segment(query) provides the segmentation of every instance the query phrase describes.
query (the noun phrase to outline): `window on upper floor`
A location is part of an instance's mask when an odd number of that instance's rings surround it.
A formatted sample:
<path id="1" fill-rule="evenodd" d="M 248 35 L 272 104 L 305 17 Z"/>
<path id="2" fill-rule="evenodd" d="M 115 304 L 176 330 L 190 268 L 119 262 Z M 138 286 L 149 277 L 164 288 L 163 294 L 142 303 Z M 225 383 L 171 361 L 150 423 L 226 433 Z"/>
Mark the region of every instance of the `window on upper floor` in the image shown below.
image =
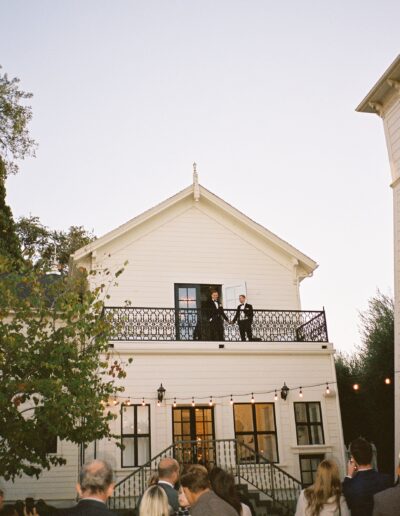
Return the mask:
<path id="1" fill-rule="evenodd" d="M 321 414 L 321 406 L 319 402 L 295 402 L 294 407 L 297 439 L 297 445 L 315 445 L 324 444 L 324 437 L 323 424 Z"/>
<path id="2" fill-rule="evenodd" d="M 150 458 L 150 405 L 122 405 L 121 410 L 121 441 L 123 448 L 121 451 L 121 467 L 132 467 L 139 466 L 147 462 Z"/>
<path id="3" fill-rule="evenodd" d="M 272 403 L 236 403 L 234 406 L 234 415 L 235 437 L 242 446 L 239 445 L 239 451 L 242 460 L 254 460 L 258 454 L 273 462 L 278 462 L 278 448 L 274 404 Z M 253 449 L 256 452 L 255 457 L 252 453 Z"/>

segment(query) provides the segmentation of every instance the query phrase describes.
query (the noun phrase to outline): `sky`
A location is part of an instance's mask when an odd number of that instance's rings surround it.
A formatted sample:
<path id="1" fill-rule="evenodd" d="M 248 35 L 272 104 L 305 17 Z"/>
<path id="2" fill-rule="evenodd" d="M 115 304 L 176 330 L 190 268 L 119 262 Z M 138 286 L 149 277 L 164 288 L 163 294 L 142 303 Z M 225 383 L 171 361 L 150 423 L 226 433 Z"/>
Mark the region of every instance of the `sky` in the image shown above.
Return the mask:
<path id="1" fill-rule="evenodd" d="M 15 218 L 32 214 L 52 229 L 66 229 L 72 225 L 82 225 L 100 236 L 189 185 L 192 181 L 192 164 L 195 160 L 201 184 L 318 262 L 314 276 L 301 282 L 302 309 L 326 309 L 329 337 L 337 349 L 351 353 L 360 342 L 359 316 L 378 289 L 387 294 L 393 294 L 392 193 L 390 187 L 390 173 L 382 122 L 376 115 L 355 113 L 356 107 L 395 58 L 400 50 L 400 2 L 396 0 L 311 0 L 278 2 L 270 0 L 59 0 L 0 0 L 0 64 L 10 77 L 20 77 L 22 90 L 33 92 L 31 134 L 39 145 L 36 158 L 22 161 L 19 174 L 7 180 L 8 200 Z"/>

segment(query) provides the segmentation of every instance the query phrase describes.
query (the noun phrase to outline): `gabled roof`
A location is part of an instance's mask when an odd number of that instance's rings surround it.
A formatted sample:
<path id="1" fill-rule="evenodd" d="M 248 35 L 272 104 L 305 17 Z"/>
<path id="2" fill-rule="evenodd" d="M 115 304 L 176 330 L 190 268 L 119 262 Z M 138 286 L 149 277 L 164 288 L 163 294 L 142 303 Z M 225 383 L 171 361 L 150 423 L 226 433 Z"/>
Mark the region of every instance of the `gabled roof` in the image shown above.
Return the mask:
<path id="1" fill-rule="evenodd" d="M 87 245 L 78 250 L 72 255 L 72 259 L 76 261 L 81 259 L 148 220 L 156 216 L 170 207 L 186 198 L 193 196 L 194 200 L 200 202 L 203 198 L 223 211 L 228 214 L 233 218 L 247 226 L 267 241 L 299 262 L 300 265 L 310 274 L 319 266 L 316 262 L 282 239 L 261 225 L 251 219 L 222 199 L 211 192 L 202 186 L 198 184 L 196 176 L 193 184 L 157 205 L 146 211 Z"/>
<path id="2" fill-rule="evenodd" d="M 380 109 L 384 104 L 389 95 L 393 93 L 393 88 L 397 88 L 400 83 L 400 54 L 394 61 L 380 78 L 367 95 L 357 107 L 356 112 L 379 113 Z"/>

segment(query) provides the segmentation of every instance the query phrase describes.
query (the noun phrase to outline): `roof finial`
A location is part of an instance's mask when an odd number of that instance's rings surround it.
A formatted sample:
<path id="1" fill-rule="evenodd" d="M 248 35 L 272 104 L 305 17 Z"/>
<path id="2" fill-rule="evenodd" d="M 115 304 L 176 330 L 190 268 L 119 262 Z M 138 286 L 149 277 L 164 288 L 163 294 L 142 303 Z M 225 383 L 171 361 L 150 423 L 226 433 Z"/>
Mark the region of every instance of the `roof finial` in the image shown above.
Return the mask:
<path id="1" fill-rule="evenodd" d="M 200 197 L 200 189 L 198 180 L 197 165 L 194 161 L 193 166 L 193 189 L 194 199 L 195 201 L 199 201 Z"/>

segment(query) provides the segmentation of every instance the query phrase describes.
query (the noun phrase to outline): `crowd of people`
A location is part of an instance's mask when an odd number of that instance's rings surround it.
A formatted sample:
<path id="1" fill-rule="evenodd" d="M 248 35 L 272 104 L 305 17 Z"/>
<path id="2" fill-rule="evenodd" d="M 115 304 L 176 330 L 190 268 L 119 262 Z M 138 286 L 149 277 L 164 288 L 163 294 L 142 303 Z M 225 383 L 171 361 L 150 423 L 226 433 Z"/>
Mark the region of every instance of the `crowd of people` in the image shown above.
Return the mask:
<path id="1" fill-rule="evenodd" d="M 394 486 L 391 476 L 377 472 L 372 466 L 373 453 L 371 444 L 359 437 L 350 444 L 350 457 L 347 467 L 347 476 L 341 481 L 338 465 L 332 460 L 323 460 L 318 467 L 314 483 L 310 486 L 302 490 L 297 501 L 295 516 L 400 516 L 400 484 L 398 480 Z M 160 461 L 157 472 L 150 478 L 148 487 L 138 501 L 136 515 L 144 516 L 255 516 L 254 507 L 238 492 L 233 474 L 215 466 L 210 471 L 198 464 L 185 466 L 182 472 L 178 462 L 172 458 L 165 458 Z M 57 510 L 40 500 L 36 503 L 30 498 L 11 505 L 4 505 L 4 493 L 0 492 L 0 516 L 50 516 L 56 513 L 62 516 L 116 516 L 107 508 L 107 501 L 114 491 L 113 469 L 104 461 L 95 460 L 82 468 L 77 486 L 79 501 L 74 507 Z M 397 473 L 400 478 L 400 464 Z"/>

